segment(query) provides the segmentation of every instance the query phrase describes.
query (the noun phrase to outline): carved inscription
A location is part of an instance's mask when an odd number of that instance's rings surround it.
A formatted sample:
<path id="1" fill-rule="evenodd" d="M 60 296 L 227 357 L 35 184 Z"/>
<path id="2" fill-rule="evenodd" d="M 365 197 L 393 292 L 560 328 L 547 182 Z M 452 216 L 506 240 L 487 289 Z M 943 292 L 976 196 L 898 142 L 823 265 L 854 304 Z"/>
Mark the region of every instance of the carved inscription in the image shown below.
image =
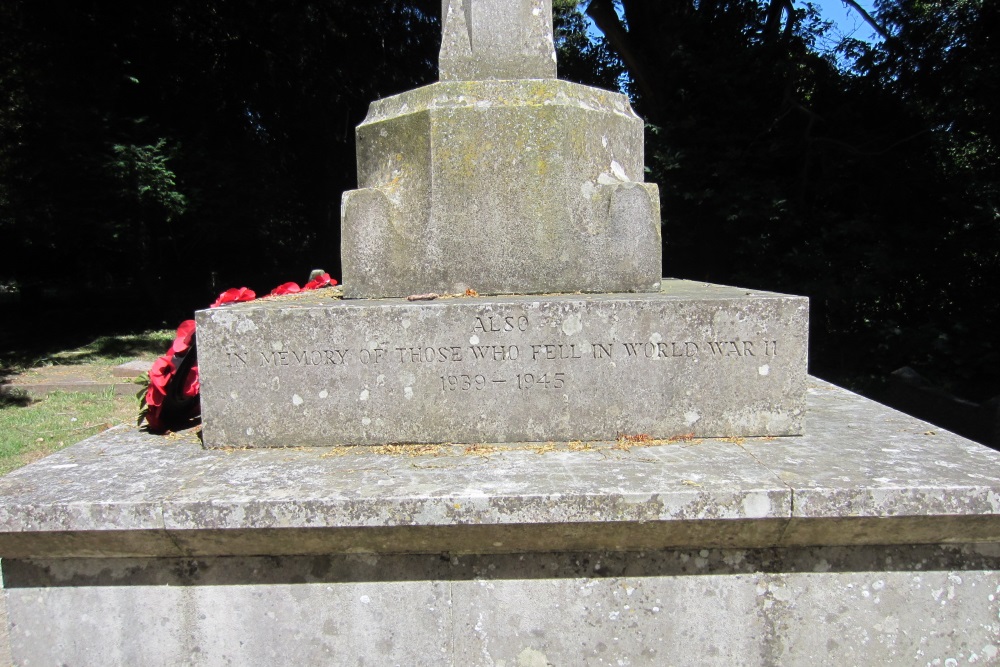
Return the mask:
<path id="1" fill-rule="evenodd" d="M 326 349 L 324 350 L 299 350 L 268 352 L 259 352 L 258 366 L 302 366 L 345 365 L 347 360 L 348 349 Z"/>
<path id="2" fill-rule="evenodd" d="M 549 389 L 561 389 L 566 386 L 567 374 L 562 372 L 537 374 L 531 373 L 518 373 L 510 380 L 500 377 L 488 378 L 483 375 L 454 375 L 440 376 L 441 391 L 482 391 L 500 385 L 505 385 L 509 382 L 519 390 L 525 390 L 534 387 Z"/>
<path id="3" fill-rule="evenodd" d="M 325 367 L 361 370 L 365 367 L 417 366 L 440 367 L 442 371 L 431 374 L 441 393 L 485 392 L 501 390 L 526 391 L 564 390 L 572 386 L 573 364 L 600 362 L 615 366 L 619 363 L 698 363 L 702 361 L 719 363 L 760 362 L 778 356 L 778 340 L 715 339 L 711 340 L 671 340 L 657 331 L 642 340 L 573 341 L 545 340 L 545 327 L 540 328 L 539 340 L 523 340 L 532 331 L 529 316 L 515 316 L 475 316 L 469 324 L 470 339 L 463 344 L 397 345 L 387 340 L 356 347 L 333 345 L 320 349 L 301 349 L 243 350 L 227 352 L 227 366 L 236 371 L 253 368 Z M 518 338 L 517 344 L 506 339 L 505 333 Z M 486 343 L 479 337 L 492 339 Z"/>
<path id="4" fill-rule="evenodd" d="M 463 349 L 459 346 L 453 346 L 449 347 L 428 347 L 424 348 L 420 347 L 403 347 L 395 348 L 400 363 L 441 362 L 459 362 L 463 361 Z"/>
<path id="5" fill-rule="evenodd" d="M 506 317 L 476 317 L 472 329 L 473 333 L 500 332 L 511 332 L 516 330 L 522 332 L 526 332 L 529 325 L 529 321 L 527 316 L 523 316 L 515 317 L 510 316 Z"/>

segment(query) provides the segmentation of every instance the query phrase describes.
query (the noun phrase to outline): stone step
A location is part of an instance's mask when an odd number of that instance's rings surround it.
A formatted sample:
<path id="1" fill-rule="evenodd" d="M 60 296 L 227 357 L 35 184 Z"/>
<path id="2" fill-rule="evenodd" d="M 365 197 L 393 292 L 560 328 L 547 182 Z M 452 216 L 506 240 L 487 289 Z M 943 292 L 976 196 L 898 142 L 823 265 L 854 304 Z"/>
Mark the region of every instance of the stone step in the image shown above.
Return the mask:
<path id="1" fill-rule="evenodd" d="M 140 360 L 127 362 L 115 367 L 112 372 L 114 377 L 127 378 L 136 378 L 144 374 L 149 372 L 152 362 Z"/>
<path id="2" fill-rule="evenodd" d="M 33 398 L 40 398 L 53 392 L 101 393 L 112 391 L 118 395 L 135 395 L 139 389 L 138 385 L 128 381 L 148 372 L 152 362 L 139 360 L 134 360 L 115 367 L 112 371 L 113 378 L 122 378 L 121 382 L 108 382 L 95 380 L 80 373 L 71 373 L 61 372 L 55 377 L 42 377 L 34 381 L 28 381 L 18 378 L 0 385 L 0 395 L 8 396 L 17 395 L 26 395 Z"/>
<path id="3" fill-rule="evenodd" d="M 34 398 L 40 398 L 54 392 L 99 393 L 111 391 L 118 395 L 135 395 L 140 388 L 132 383 L 114 383 L 98 382 L 87 380 L 74 381 L 70 380 L 61 380 L 61 381 L 30 383 L 11 383 L 0 385 L 0 395 L 8 396 L 25 395 Z"/>
<path id="4" fill-rule="evenodd" d="M 1000 541 L 1000 454 L 828 383 L 809 379 L 804 434 L 799 437 L 647 440 L 600 442 L 263 449 L 204 449 L 194 433 L 178 442 L 125 427 L 112 429 L 0 479 L 0 557 L 50 557 L 89 553 L 111 556 L 186 556 L 330 553 L 363 550 L 514 552 L 557 549 L 643 549 L 726 546 L 739 548 Z"/>

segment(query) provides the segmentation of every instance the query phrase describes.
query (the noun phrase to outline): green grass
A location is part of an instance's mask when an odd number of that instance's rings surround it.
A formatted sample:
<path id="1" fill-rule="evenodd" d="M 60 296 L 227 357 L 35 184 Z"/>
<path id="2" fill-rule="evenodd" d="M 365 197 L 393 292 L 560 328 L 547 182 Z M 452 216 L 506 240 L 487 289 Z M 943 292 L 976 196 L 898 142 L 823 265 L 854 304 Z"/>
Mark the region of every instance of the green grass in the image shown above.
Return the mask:
<path id="1" fill-rule="evenodd" d="M 22 395 L 0 395 L 0 476 L 118 424 L 135 423 L 138 407 L 133 395 L 116 395 L 110 390 L 103 393 L 82 393 L 54 392 L 36 400 Z M 10 376 L 25 372 L 44 375 L 47 367 L 75 366 L 98 379 L 110 375 L 112 367 L 133 359 L 154 359 L 167 349 L 174 336 L 174 330 L 165 330 L 118 336 L 103 336 L 82 347 L 48 352 L 43 355 L 6 354 L 0 361 L 3 375 Z"/>
<path id="2" fill-rule="evenodd" d="M 55 392 L 39 400 L 8 396 L 0 397 L 0 476 L 118 424 L 134 422 L 137 411 L 135 397 L 114 395 L 110 390 L 100 394 Z"/>

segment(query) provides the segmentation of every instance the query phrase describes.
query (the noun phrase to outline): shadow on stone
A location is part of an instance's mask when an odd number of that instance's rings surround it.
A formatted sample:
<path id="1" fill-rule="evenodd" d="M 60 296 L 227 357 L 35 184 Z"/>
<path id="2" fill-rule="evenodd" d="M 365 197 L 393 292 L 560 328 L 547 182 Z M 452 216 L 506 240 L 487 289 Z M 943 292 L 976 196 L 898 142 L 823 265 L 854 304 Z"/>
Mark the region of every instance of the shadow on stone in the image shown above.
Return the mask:
<path id="1" fill-rule="evenodd" d="M 670 550 L 645 553 L 627 552 L 606 552 L 453 555 L 449 554 L 369 554 L 263 557 L 235 557 L 155 559 L 118 558 L 110 567 L 108 559 L 73 558 L 73 568 L 65 568 L 59 561 L 6 559 L 3 571 L 4 589 L 43 587 L 220 586 L 373 582 L 507 580 L 747 575 L 756 573 L 807 572 L 917 572 L 995 569 L 1000 563 L 1000 551 L 988 545 L 963 545 L 959 544 L 796 548 Z"/>
<path id="2" fill-rule="evenodd" d="M 903 367 L 890 374 L 886 392 L 882 399 L 887 405 L 1000 451 L 1000 395 L 982 403 L 976 403 L 958 397 L 933 384 L 910 367 Z"/>

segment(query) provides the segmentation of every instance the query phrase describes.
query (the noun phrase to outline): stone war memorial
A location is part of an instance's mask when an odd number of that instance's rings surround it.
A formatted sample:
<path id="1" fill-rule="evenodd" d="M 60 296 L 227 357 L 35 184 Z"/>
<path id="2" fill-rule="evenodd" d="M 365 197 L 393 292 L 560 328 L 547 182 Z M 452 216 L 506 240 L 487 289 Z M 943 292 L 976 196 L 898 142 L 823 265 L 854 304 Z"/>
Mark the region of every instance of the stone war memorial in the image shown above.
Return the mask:
<path id="1" fill-rule="evenodd" d="M 0 479 L 1 664 L 132 665 L 627 665 L 1000 664 L 1000 454 L 807 375 L 808 300 L 798 297 L 662 277 L 659 188 L 644 181 L 643 124 L 623 95 L 557 80 L 551 6 L 547 0 L 444 0 L 439 82 L 375 102 L 357 131 L 358 187 L 342 197 L 343 288 L 201 310 L 196 316 L 203 420 L 202 441 L 193 432 L 167 438 L 123 427 L 103 433 Z"/>

